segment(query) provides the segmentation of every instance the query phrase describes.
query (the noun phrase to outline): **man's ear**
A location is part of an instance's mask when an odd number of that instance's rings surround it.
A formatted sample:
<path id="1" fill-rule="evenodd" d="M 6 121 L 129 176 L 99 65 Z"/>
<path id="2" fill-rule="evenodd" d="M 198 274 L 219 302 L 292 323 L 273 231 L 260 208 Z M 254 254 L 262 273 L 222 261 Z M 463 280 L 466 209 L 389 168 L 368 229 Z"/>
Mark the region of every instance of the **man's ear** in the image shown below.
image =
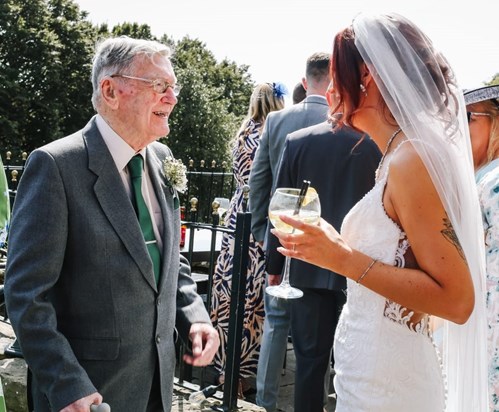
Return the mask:
<path id="1" fill-rule="evenodd" d="M 115 87 L 115 83 L 109 78 L 106 78 L 101 81 L 100 87 L 101 89 L 102 100 L 106 105 L 112 109 L 116 109 L 119 104 Z"/>
<path id="2" fill-rule="evenodd" d="M 303 87 L 306 91 L 308 89 L 308 85 L 307 81 L 305 77 L 303 77 L 301 81 Z"/>

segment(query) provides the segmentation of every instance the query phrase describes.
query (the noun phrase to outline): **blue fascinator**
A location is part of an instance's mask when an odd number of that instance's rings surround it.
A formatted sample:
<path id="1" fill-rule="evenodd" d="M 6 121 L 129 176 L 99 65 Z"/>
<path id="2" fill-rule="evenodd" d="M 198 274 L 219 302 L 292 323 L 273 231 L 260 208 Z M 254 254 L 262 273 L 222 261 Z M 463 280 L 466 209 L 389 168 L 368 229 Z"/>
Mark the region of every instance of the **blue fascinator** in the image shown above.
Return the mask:
<path id="1" fill-rule="evenodd" d="M 278 98 L 284 98 L 282 97 L 288 94 L 288 91 L 285 85 L 279 82 L 275 83 L 272 83 L 272 87 L 274 96 Z"/>

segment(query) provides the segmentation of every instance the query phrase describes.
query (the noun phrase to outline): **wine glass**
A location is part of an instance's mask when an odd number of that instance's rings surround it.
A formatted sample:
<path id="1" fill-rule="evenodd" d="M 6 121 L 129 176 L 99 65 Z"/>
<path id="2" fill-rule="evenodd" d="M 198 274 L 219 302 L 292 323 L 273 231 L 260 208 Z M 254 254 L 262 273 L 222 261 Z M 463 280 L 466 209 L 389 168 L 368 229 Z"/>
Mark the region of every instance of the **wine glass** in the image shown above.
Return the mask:
<path id="1" fill-rule="evenodd" d="M 301 233 L 301 231 L 283 222 L 279 217 L 283 215 L 290 216 L 305 223 L 314 224 L 319 222 L 321 210 L 319 197 L 316 191 L 312 188 L 308 189 L 303 199 L 300 199 L 300 189 L 290 188 L 277 188 L 272 196 L 269 207 L 269 218 L 274 227 L 280 232 L 289 233 Z M 289 282 L 289 275 L 290 257 L 286 256 L 285 261 L 284 270 L 281 283 L 276 286 L 267 286 L 266 293 L 279 298 L 288 299 L 300 298 L 304 293 L 300 290 L 291 286 Z"/>

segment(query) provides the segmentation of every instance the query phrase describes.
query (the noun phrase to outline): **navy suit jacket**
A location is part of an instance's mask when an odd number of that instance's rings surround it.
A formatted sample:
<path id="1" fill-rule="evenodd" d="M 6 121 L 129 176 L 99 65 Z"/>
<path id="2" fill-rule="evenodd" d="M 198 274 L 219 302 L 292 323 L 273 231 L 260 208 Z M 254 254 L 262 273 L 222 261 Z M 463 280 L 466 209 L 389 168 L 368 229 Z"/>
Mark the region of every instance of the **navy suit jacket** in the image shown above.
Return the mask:
<path id="1" fill-rule="evenodd" d="M 302 129 L 288 135 L 282 156 L 275 187 L 301 187 L 303 180 L 309 180 L 318 193 L 321 203 L 321 216 L 339 231 L 344 217 L 348 212 L 374 185 L 375 171 L 379 163 L 381 155 L 377 146 L 366 134 L 361 142 L 361 135 L 349 128 L 345 127 L 334 132 L 330 123 L 324 122 L 317 125 Z M 290 267 L 290 281 L 292 285 L 304 288 L 317 288 L 335 290 L 346 288 L 346 278 L 335 273 L 293 258 Z M 275 249 L 280 245 L 276 237 L 268 232 L 267 263 L 267 273 L 272 274 L 281 274 L 285 257 Z"/>
<path id="2" fill-rule="evenodd" d="M 302 102 L 286 108 L 282 110 L 269 113 L 266 119 L 259 145 L 251 169 L 249 183 L 250 189 L 250 208 L 252 215 L 251 230 L 256 242 L 264 241 L 267 228 L 267 217 L 271 194 L 275 185 L 275 179 L 286 136 L 290 133 L 302 128 L 317 124 L 327 120 L 328 106 L 325 97 L 316 95 L 310 95 Z"/>

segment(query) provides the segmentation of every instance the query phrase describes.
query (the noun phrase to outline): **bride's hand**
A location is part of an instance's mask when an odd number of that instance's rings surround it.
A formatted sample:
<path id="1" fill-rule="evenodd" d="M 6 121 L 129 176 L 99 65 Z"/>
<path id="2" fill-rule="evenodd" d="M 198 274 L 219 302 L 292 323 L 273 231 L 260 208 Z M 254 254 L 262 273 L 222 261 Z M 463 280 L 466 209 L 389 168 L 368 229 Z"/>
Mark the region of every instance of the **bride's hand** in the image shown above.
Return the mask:
<path id="1" fill-rule="evenodd" d="M 280 217 L 282 221 L 303 232 L 303 233 L 286 234 L 275 229 L 270 230 L 279 240 L 282 246 L 277 249 L 280 253 L 286 256 L 304 261 L 327 269 L 342 274 L 341 263 L 351 250 L 338 233 L 333 226 L 321 218 L 319 224 L 307 224 L 288 216 L 282 215 Z"/>

